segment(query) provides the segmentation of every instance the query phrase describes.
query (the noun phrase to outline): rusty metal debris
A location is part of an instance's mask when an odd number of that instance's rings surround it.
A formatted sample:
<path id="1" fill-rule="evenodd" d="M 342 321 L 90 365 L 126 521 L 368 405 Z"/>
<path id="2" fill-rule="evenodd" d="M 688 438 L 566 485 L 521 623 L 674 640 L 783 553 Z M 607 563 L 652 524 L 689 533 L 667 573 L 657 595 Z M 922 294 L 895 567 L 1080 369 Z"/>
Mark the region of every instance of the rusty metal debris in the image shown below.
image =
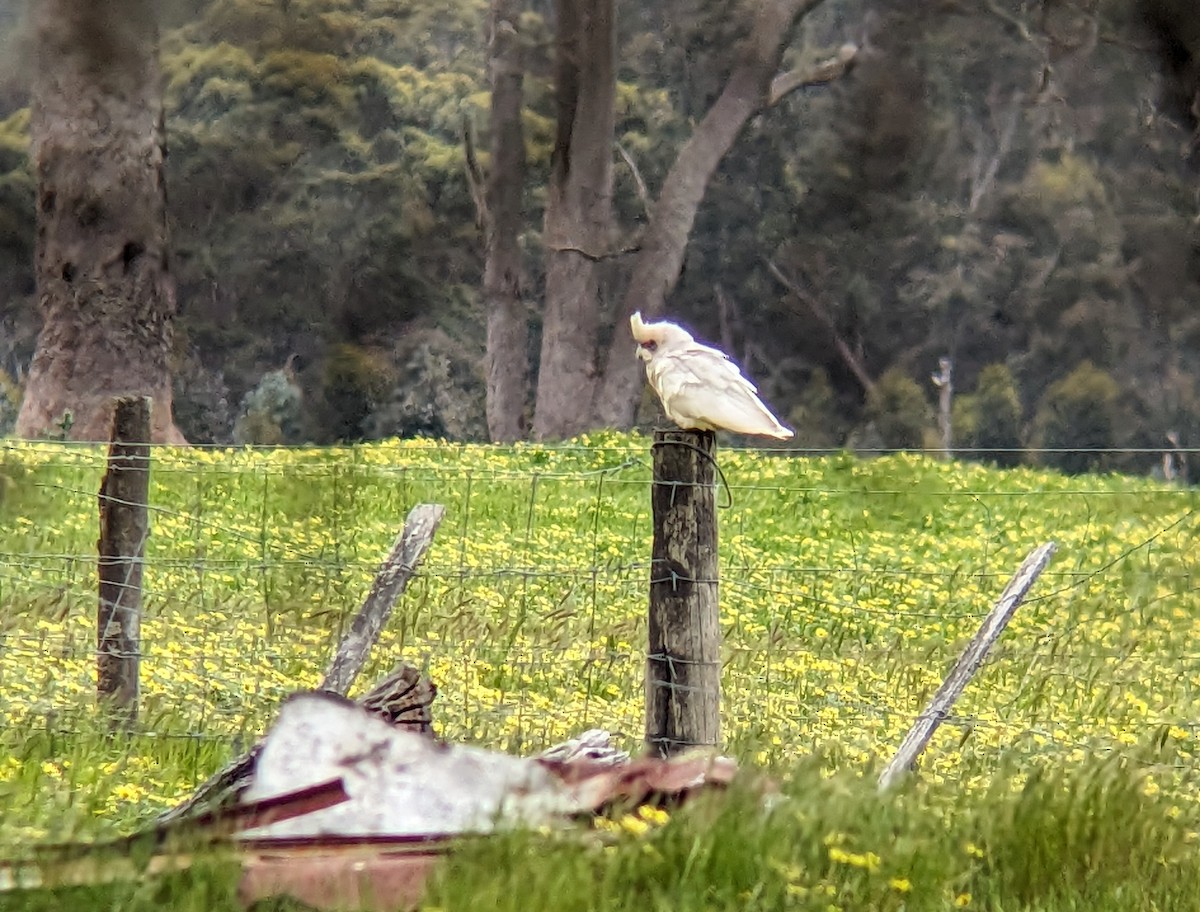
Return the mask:
<path id="1" fill-rule="evenodd" d="M 444 744 L 392 727 L 346 699 L 317 692 L 293 696 L 265 739 L 252 783 L 243 795 L 245 801 L 285 803 L 288 797 L 332 777 L 340 777 L 348 798 L 344 802 L 247 829 L 237 836 L 246 860 L 240 894 L 247 902 L 288 894 L 318 908 L 394 909 L 417 903 L 435 861 L 459 841 L 518 826 L 570 826 L 572 821 L 614 805 L 678 801 L 698 789 L 729 784 L 737 768 L 731 760 L 704 755 L 631 759 L 611 748 L 607 734 L 595 730 L 540 757 L 521 758 L 469 746 Z"/>
<path id="2" fill-rule="evenodd" d="M 427 716 L 417 713 L 404 728 L 393 724 L 388 714 L 327 692 L 298 693 L 285 703 L 276 722 L 252 755 L 252 765 L 236 803 L 195 812 L 110 844 L 55 847 L 26 860 L 0 863 L 0 892 L 105 882 L 177 871 L 206 855 L 232 856 L 243 868 L 239 894 L 247 904 L 271 897 L 290 896 L 318 909 L 396 910 L 417 905 L 436 862 L 468 839 L 485 838 L 500 830 L 527 826 L 569 828 L 607 809 L 650 803 L 674 805 L 697 790 L 728 785 L 737 769 L 733 761 L 705 754 L 633 758 L 614 747 L 607 732 L 593 729 L 536 757 L 517 757 L 472 746 L 442 743 L 428 736 Z M 433 693 L 405 674 L 402 689 L 415 685 L 425 710 Z"/>

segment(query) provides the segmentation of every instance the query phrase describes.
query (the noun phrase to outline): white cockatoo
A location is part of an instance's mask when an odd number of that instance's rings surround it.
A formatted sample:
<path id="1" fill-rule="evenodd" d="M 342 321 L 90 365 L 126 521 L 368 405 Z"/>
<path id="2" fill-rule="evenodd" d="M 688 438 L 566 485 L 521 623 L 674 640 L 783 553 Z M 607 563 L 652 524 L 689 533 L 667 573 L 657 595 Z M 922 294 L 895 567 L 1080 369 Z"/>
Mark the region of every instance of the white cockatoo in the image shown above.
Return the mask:
<path id="1" fill-rule="evenodd" d="M 646 323 L 636 311 L 630 318 L 632 334 L 638 344 L 637 355 L 645 362 L 648 381 L 660 399 L 668 418 L 684 429 L 726 430 L 744 434 L 760 435 L 783 439 L 793 437 L 793 432 L 782 425 L 757 396 L 757 389 L 722 351 L 697 342 L 686 330 L 668 321 Z"/>

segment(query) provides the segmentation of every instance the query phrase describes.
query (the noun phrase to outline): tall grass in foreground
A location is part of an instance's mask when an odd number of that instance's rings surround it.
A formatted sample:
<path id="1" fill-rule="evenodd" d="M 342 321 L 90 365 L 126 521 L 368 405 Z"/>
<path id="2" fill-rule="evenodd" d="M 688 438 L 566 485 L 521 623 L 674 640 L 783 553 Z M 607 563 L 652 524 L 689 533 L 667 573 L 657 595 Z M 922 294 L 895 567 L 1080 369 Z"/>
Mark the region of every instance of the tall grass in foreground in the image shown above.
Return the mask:
<path id="1" fill-rule="evenodd" d="M 777 794 L 748 783 L 727 794 L 711 794 L 666 815 L 632 808 L 590 831 L 522 832 L 465 842 L 437 871 L 424 907 L 449 912 L 715 912 L 871 910 L 1093 910 L 1190 910 L 1200 908 L 1200 865 L 1194 820 L 1158 796 L 1147 795 L 1139 776 L 1118 759 L 1066 769 L 1050 765 L 999 775 L 985 791 L 969 794 L 950 786 L 920 786 L 879 797 L 870 778 L 849 771 L 829 776 L 815 757 L 788 769 Z M 236 908 L 236 870 L 226 863 L 146 882 L 0 897 L 0 910 L 191 910 L 213 912 Z M 294 904 L 279 900 L 264 908 L 291 909 Z"/>

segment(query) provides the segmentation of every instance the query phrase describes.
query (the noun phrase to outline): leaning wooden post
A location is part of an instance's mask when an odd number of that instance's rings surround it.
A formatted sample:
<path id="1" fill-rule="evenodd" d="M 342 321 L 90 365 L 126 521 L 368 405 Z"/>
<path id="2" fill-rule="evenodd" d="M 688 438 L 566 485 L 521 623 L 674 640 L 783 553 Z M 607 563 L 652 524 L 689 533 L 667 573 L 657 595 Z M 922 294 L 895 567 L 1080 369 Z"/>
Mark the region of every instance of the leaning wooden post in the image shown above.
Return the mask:
<path id="1" fill-rule="evenodd" d="M 369 652 L 376 642 L 394 607 L 423 558 L 445 513 L 445 507 L 439 504 L 419 504 L 410 511 L 401 532 L 378 571 L 371 589 L 363 605 L 354 618 L 332 661 L 320 688 L 346 696 L 364 664 Z"/>
<path id="2" fill-rule="evenodd" d="M 1027 556 L 974 636 L 926 708 L 919 716 L 903 740 L 896 754 L 880 776 L 878 786 L 881 791 L 887 790 L 909 771 L 982 663 L 1032 586 L 1049 563 L 1057 549 L 1056 543 L 1048 542 L 1038 547 Z"/>
<path id="3" fill-rule="evenodd" d="M 649 750 L 665 757 L 694 746 L 716 746 L 720 737 L 720 644 L 716 502 L 715 435 L 710 431 L 656 430 L 653 447 L 653 477 L 652 494 L 653 536 L 648 625 L 649 635 L 646 675 L 646 743 Z"/>
<path id="4" fill-rule="evenodd" d="M 149 530 L 147 510 L 149 480 L 151 400 L 147 397 L 122 397 L 115 401 L 107 468 L 99 491 L 99 523 L 98 560 L 99 594 L 97 625 L 97 694 L 99 706 L 110 711 L 113 725 L 127 724 L 136 720 L 139 688 L 140 624 L 144 550 Z"/>

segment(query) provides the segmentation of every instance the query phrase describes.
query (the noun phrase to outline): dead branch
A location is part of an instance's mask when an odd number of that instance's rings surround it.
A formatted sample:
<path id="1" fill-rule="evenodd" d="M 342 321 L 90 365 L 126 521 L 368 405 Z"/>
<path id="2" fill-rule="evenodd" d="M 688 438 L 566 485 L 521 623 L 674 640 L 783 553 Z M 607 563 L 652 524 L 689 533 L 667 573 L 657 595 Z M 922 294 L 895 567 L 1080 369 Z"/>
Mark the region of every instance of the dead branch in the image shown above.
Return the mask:
<path id="1" fill-rule="evenodd" d="M 722 347 L 725 352 L 732 352 L 734 348 L 734 338 L 733 323 L 735 319 L 736 304 L 730 297 L 721 284 L 714 284 L 714 295 L 717 303 L 718 317 Z M 746 367 L 746 358 L 742 357 L 741 362 Z"/>
<path id="2" fill-rule="evenodd" d="M 932 699 L 905 737 L 895 756 L 880 776 L 878 786 L 881 791 L 887 790 L 909 771 L 980 666 L 1032 586 L 1049 563 L 1058 548 L 1055 542 L 1047 542 L 1030 552 L 1008 584 L 993 608 Z"/>
<path id="3" fill-rule="evenodd" d="M 647 186 L 643 177 L 631 153 L 620 143 L 616 141 L 615 147 L 624 162 L 629 169 L 634 182 L 638 197 L 642 204 L 644 213 L 648 215 L 651 203 Z"/>
<path id="4" fill-rule="evenodd" d="M 800 67 L 775 76 L 769 87 L 767 105 L 775 105 L 790 93 L 800 88 L 830 83 L 846 74 L 852 67 L 856 59 L 859 49 L 856 44 L 848 42 L 841 47 L 836 54 L 812 66 Z"/>
<path id="5" fill-rule="evenodd" d="M 986 5 L 989 11 L 1006 23 L 1013 27 L 1024 41 L 1031 42 L 1035 41 L 1026 23 L 1010 12 L 1004 9 L 994 0 L 987 0 Z"/>
<path id="6" fill-rule="evenodd" d="M 596 262 L 619 258 L 640 251 L 640 246 L 636 245 L 629 246 L 615 250 L 596 253 L 575 245 L 565 245 L 545 244 L 546 249 L 557 252 L 574 252 L 587 259 Z"/>
<path id="7" fill-rule="evenodd" d="M 1010 151 L 1019 121 L 1020 110 L 1025 103 L 1022 92 L 1014 92 L 1009 101 L 1002 118 L 994 91 L 989 97 L 995 136 L 995 145 L 990 154 L 985 150 L 985 132 L 982 125 L 977 125 L 978 145 L 971 167 L 968 212 L 975 212 L 983 199 L 993 189 L 1000 166 Z"/>
<path id="8" fill-rule="evenodd" d="M 469 118 L 464 116 L 462 123 L 465 163 L 465 174 L 476 212 L 476 227 L 486 234 L 490 231 L 492 222 L 487 200 L 486 187 L 486 177 L 479 163 L 475 147 L 473 126 Z"/>
<path id="9" fill-rule="evenodd" d="M 831 334 L 836 349 L 847 366 L 860 383 L 866 393 L 870 394 L 875 389 L 875 383 L 860 359 L 841 335 L 831 314 L 821 301 L 793 280 L 787 277 L 771 258 L 765 258 L 765 262 L 770 272 L 797 300 L 803 304 Z"/>

